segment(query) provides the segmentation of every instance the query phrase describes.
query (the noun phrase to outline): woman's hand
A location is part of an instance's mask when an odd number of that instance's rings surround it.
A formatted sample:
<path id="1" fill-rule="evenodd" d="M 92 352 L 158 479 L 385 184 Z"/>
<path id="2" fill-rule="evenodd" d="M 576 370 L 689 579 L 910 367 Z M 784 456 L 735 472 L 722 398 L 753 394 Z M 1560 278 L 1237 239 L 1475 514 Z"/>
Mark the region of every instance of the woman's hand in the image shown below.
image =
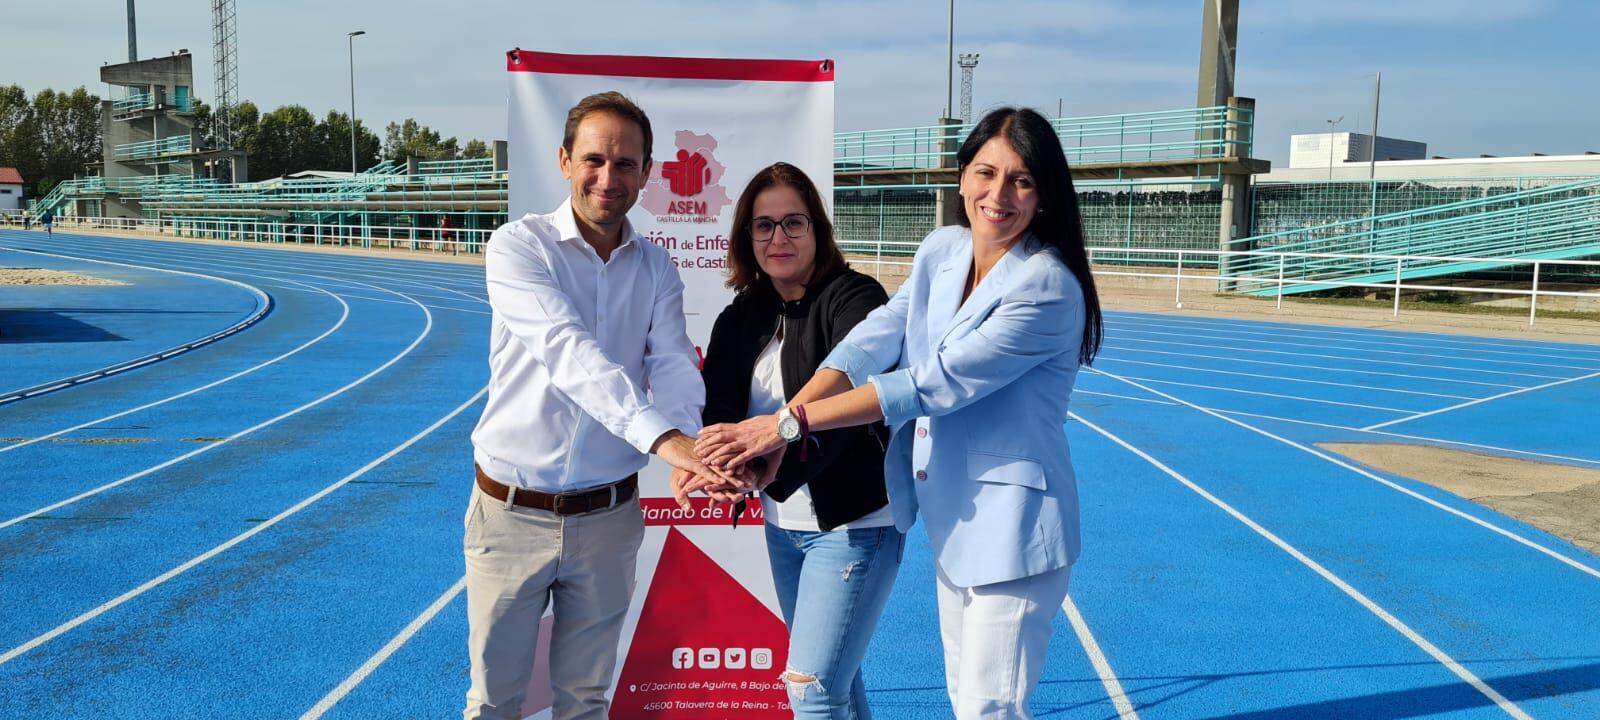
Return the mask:
<path id="1" fill-rule="evenodd" d="M 783 439 L 777 434 L 777 415 L 762 415 L 734 424 L 717 424 L 704 429 L 695 443 L 696 451 L 705 463 L 726 472 L 728 468 L 739 467 L 758 457 L 769 455 L 785 445 Z M 769 463 L 770 470 L 775 473 L 775 464 Z"/>

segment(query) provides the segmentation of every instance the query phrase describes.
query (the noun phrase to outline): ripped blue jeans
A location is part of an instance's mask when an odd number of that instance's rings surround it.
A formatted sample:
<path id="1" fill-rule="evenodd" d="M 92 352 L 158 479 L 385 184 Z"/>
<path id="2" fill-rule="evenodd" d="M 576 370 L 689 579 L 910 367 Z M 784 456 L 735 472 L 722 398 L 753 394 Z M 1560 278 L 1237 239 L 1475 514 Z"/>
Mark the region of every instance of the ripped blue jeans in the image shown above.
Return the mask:
<path id="1" fill-rule="evenodd" d="M 769 523 L 765 529 L 769 557 L 781 609 L 791 637 L 783 680 L 788 688 L 794 716 L 797 720 L 866 720 L 871 718 L 859 667 L 889 595 L 902 558 L 904 535 L 891 526 L 825 532 L 787 531 Z M 799 682 L 793 676 L 813 679 Z"/>

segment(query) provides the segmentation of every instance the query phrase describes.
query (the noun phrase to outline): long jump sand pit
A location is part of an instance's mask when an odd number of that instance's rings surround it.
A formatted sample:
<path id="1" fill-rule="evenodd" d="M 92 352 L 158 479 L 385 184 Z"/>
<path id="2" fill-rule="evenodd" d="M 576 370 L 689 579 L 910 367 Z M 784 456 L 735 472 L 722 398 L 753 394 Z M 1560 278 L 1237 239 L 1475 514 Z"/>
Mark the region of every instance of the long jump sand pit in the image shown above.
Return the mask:
<path id="1" fill-rule="evenodd" d="M 39 268 L 0 267 L 0 286 L 15 285 L 70 285 L 74 286 L 123 285 L 121 282 L 69 272 Z"/>
<path id="2" fill-rule="evenodd" d="M 1500 457 L 1432 446 L 1377 443 L 1326 443 L 1319 446 L 1372 468 L 1424 482 L 1533 525 L 1593 552 L 1600 553 L 1600 471 L 1558 464 Z"/>

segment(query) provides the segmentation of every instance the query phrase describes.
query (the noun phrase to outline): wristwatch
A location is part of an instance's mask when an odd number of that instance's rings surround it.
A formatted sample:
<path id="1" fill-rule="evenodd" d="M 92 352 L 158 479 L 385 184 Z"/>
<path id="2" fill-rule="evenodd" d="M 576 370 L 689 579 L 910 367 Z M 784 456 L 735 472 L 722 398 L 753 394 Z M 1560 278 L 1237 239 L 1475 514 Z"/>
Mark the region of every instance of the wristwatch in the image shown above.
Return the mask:
<path id="1" fill-rule="evenodd" d="M 800 439 L 802 431 L 800 422 L 788 407 L 783 407 L 777 413 L 778 422 L 777 433 L 785 442 L 791 443 Z"/>

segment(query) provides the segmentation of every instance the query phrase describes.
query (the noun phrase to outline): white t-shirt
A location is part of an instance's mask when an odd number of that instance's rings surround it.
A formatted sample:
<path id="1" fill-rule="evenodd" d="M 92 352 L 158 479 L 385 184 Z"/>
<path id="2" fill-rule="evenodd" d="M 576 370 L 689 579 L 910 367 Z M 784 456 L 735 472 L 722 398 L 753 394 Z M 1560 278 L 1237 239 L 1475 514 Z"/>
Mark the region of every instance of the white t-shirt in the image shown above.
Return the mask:
<path id="1" fill-rule="evenodd" d="M 776 334 L 757 359 L 752 376 L 748 415 L 752 417 L 776 413 L 785 401 L 780 362 L 782 339 L 781 333 Z M 820 529 L 807 485 L 802 485 L 781 503 L 762 493 L 761 500 L 766 521 L 786 530 L 820 532 Z M 894 522 L 890 508 L 886 505 L 871 513 L 851 522 L 835 527 L 835 531 L 864 528 L 892 526 Z M 797 452 L 797 448 L 790 448 L 789 453 Z"/>

